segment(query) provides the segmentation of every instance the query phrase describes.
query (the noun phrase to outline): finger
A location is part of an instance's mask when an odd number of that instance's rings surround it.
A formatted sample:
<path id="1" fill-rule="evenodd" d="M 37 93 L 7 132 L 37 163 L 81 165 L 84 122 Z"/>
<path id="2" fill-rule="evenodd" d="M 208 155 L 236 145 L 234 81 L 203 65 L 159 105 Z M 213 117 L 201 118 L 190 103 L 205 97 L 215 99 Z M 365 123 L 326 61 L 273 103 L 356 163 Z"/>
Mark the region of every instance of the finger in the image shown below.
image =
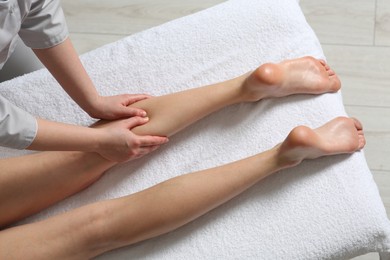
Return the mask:
<path id="1" fill-rule="evenodd" d="M 128 119 L 124 120 L 126 124 L 126 127 L 130 130 L 135 127 L 141 125 L 142 125 L 148 122 L 149 120 L 149 118 L 147 117 L 142 117 L 136 116 Z"/>
<path id="2" fill-rule="evenodd" d="M 126 96 L 125 94 L 126 100 L 124 104 L 126 106 L 130 105 L 136 102 L 146 99 L 151 98 L 152 96 L 145 94 L 137 94 L 133 95 L 127 94 Z"/>
<path id="3" fill-rule="evenodd" d="M 151 146 L 143 148 L 140 148 L 138 151 L 137 155 L 132 157 L 133 158 L 129 158 L 131 159 L 129 160 L 136 159 L 140 158 L 156 150 L 161 146 L 157 145 L 155 146 Z"/>
<path id="4" fill-rule="evenodd" d="M 140 143 L 140 147 L 148 147 L 150 146 L 161 145 L 166 143 L 170 140 L 166 137 L 156 136 L 140 136 L 139 135 L 138 140 Z"/>
<path id="5" fill-rule="evenodd" d="M 126 116 L 133 116 L 146 117 L 147 115 L 147 113 L 143 110 L 139 108 L 131 107 L 123 107 L 121 112 Z"/>
<path id="6" fill-rule="evenodd" d="M 149 153 L 154 151 L 160 147 L 160 145 L 155 145 L 153 146 L 149 146 L 140 148 L 139 150 L 139 154 L 141 155 L 145 155 Z"/>

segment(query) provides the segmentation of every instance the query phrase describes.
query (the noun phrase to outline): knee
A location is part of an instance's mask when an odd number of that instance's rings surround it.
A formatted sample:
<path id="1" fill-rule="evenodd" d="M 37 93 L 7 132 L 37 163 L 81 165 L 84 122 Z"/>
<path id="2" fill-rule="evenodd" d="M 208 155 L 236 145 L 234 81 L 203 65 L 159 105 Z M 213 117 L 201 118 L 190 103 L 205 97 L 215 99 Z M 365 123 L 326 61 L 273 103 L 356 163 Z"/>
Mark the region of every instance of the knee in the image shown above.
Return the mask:
<path id="1" fill-rule="evenodd" d="M 84 241 L 87 253 L 87 255 L 91 258 L 95 257 L 114 248 L 114 239 L 110 231 L 109 225 L 109 221 L 115 212 L 111 212 L 106 202 L 99 202 L 91 205 L 86 206 L 83 210 L 84 217 L 82 217 L 85 221 L 85 222 L 79 231 L 83 233 Z"/>

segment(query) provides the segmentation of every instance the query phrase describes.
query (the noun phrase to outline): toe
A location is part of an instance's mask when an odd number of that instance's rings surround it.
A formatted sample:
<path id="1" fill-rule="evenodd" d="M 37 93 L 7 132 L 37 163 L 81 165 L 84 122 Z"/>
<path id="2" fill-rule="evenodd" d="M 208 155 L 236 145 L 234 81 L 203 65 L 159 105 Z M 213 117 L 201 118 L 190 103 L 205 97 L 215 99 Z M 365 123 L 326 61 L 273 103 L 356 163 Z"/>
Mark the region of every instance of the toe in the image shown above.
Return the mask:
<path id="1" fill-rule="evenodd" d="M 332 75 L 334 76 L 330 76 L 330 90 L 333 92 L 337 92 L 341 87 L 341 83 L 339 79 L 336 75 Z"/>
<path id="2" fill-rule="evenodd" d="M 366 141 L 364 135 L 359 135 L 359 139 L 358 150 L 359 150 L 363 149 L 366 143 Z"/>
<path id="3" fill-rule="evenodd" d="M 319 59 L 319 61 L 323 66 L 327 66 L 326 61 L 322 59 Z"/>
<path id="4" fill-rule="evenodd" d="M 362 130 L 363 128 L 363 126 L 361 122 L 357 119 L 352 117 L 351 119 L 352 119 L 357 130 Z"/>

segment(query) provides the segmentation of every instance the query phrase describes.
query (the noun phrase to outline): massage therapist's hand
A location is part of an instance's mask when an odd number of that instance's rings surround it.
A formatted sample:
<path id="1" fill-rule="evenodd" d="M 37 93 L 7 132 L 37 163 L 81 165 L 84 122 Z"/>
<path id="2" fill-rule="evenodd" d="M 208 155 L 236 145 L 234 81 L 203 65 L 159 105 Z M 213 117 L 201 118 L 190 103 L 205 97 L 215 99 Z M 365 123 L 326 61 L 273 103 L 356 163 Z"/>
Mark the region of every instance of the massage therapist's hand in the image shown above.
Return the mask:
<path id="1" fill-rule="evenodd" d="M 98 123 L 95 127 L 102 132 L 102 137 L 100 140 L 97 152 L 104 157 L 109 160 L 118 162 L 122 162 L 134 159 L 139 158 L 157 149 L 161 145 L 168 142 L 168 138 L 156 136 L 139 136 L 131 132 L 131 129 L 137 126 L 144 124 L 148 121 L 148 118 L 142 117 L 132 117 L 132 118 L 113 121 L 107 121 Z"/>
<path id="2" fill-rule="evenodd" d="M 146 99 L 150 97 L 149 95 L 141 94 L 132 95 L 130 94 L 121 94 L 123 95 L 109 96 L 98 96 L 91 103 L 91 108 L 87 111 L 90 116 L 94 118 L 111 120 L 135 116 L 146 117 L 146 112 L 141 109 L 129 107 L 132 104 L 141 100 Z"/>
<path id="3" fill-rule="evenodd" d="M 36 55 L 74 101 L 85 111 L 91 116 L 98 119 L 104 119 L 111 120 L 136 116 L 146 116 L 145 112 L 139 109 L 126 107 L 133 103 L 149 97 L 148 95 L 129 95 L 125 94 L 121 95 L 104 97 L 99 95 L 92 81 L 80 60 L 69 38 L 68 37 L 65 41 L 53 47 L 44 49 L 32 49 Z"/>
<path id="4" fill-rule="evenodd" d="M 44 119 L 37 118 L 37 134 L 31 145 L 26 149 L 41 151 L 72 151 L 97 152 L 107 159 L 118 162 L 121 162 L 141 157 L 156 149 L 162 144 L 167 142 L 169 138 L 156 136 L 139 136 L 131 132 L 134 127 L 144 124 L 148 121 L 148 118 L 140 117 L 131 117 L 131 118 L 114 121 L 100 121 L 92 127 L 86 127 L 61 123 L 49 121 Z"/>

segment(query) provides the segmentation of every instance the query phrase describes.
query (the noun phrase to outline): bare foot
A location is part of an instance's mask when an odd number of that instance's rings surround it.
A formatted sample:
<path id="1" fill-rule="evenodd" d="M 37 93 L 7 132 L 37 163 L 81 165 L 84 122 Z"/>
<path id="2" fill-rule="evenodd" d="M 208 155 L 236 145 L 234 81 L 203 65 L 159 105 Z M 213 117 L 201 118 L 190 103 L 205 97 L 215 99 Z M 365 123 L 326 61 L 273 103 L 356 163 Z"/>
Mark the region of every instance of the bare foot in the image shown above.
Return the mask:
<path id="1" fill-rule="evenodd" d="M 282 144 L 279 145 L 279 153 L 281 161 L 289 166 L 292 166 L 298 164 L 305 159 L 314 159 L 322 156 L 347 153 L 352 153 L 363 148 L 366 143 L 362 128 L 362 125 L 357 119 L 344 117 L 338 117 L 318 128 L 313 130 L 305 126 L 298 126 L 292 130 Z"/>
<path id="2" fill-rule="evenodd" d="M 269 63 L 262 65 L 250 74 L 243 85 L 243 89 L 247 95 L 245 97 L 247 101 L 257 101 L 264 98 L 281 97 L 296 94 L 320 94 L 330 92 L 337 92 L 340 88 L 341 84 L 339 78 L 331 68 L 327 65 L 325 61 L 316 59 L 310 56 L 291 60 L 287 60 L 277 64 Z"/>

